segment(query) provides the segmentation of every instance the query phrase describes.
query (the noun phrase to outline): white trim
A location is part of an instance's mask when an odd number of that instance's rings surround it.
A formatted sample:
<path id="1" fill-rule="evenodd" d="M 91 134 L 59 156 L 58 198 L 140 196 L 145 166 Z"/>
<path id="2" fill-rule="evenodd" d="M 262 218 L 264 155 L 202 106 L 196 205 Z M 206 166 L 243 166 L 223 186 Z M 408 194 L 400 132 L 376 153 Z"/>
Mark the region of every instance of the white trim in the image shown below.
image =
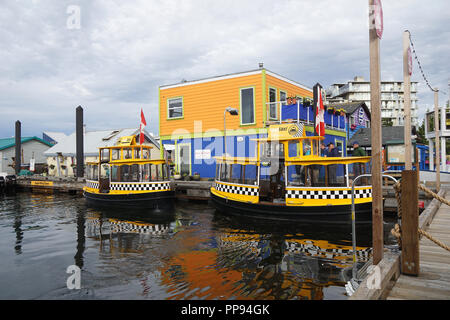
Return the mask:
<path id="1" fill-rule="evenodd" d="M 314 90 L 311 88 L 306 86 L 277 74 L 266 69 L 260 69 L 257 70 L 242 72 L 218 76 L 207 78 L 195 80 L 174 84 L 164 85 L 159 86 L 160 89 L 167 89 L 181 87 L 190 85 L 197 84 L 205 83 L 214 81 L 230 79 L 239 77 L 246 76 L 261 74 L 263 70 L 265 70 L 267 75 L 269 75 L 281 80 L 299 87 L 312 92 Z"/>
<path id="2" fill-rule="evenodd" d="M 299 83 L 292 80 L 286 78 L 282 76 L 272 72 L 268 70 L 266 70 L 266 75 L 268 75 L 272 76 L 281 80 L 289 83 L 302 88 L 306 90 L 313 91 L 313 89 Z"/>
<path id="3" fill-rule="evenodd" d="M 170 183 L 170 181 L 150 181 L 144 182 L 146 181 L 142 181 L 140 182 L 112 182 L 110 183 L 117 184 L 147 184 L 152 183 L 150 184 L 165 183 Z"/>
<path id="4" fill-rule="evenodd" d="M 214 81 L 230 79 L 239 77 L 246 76 L 254 75 L 262 73 L 262 70 L 258 70 L 256 71 L 251 71 L 238 73 L 230 74 L 219 76 L 208 78 L 190 81 L 185 82 L 176 84 L 168 85 L 163 85 L 158 88 L 162 89 L 167 89 L 181 87 L 190 85 L 197 84 L 205 83 Z"/>

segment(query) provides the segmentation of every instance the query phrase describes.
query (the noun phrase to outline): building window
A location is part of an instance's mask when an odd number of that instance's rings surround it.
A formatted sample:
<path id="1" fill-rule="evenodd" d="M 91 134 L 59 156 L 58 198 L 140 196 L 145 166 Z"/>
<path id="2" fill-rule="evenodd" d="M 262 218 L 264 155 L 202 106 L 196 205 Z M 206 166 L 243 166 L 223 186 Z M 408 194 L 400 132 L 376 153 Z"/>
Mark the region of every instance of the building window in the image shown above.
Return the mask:
<path id="1" fill-rule="evenodd" d="M 182 118 L 183 116 L 183 101 L 182 97 L 177 97 L 179 98 L 172 98 L 167 100 L 168 108 L 168 119 L 173 119 Z"/>
<path id="2" fill-rule="evenodd" d="M 355 117 L 353 114 L 350 118 L 350 125 L 355 125 L 356 124 L 355 121 Z"/>
<path id="3" fill-rule="evenodd" d="M 269 88 L 269 103 L 270 101 L 269 110 L 269 118 L 273 120 L 276 120 L 277 118 L 277 113 L 276 94 L 276 89 L 274 88 Z"/>
<path id="4" fill-rule="evenodd" d="M 286 100 L 287 95 L 286 92 L 280 90 L 280 101 L 285 103 L 282 103 L 282 105 L 285 105 L 287 103 Z"/>
<path id="5" fill-rule="evenodd" d="M 244 89 L 240 89 L 240 105 L 241 125 L 252 124 L 256 123 L 255 122 L 255 116 L 254 93 L 254 88 L 242 88 Z"/>

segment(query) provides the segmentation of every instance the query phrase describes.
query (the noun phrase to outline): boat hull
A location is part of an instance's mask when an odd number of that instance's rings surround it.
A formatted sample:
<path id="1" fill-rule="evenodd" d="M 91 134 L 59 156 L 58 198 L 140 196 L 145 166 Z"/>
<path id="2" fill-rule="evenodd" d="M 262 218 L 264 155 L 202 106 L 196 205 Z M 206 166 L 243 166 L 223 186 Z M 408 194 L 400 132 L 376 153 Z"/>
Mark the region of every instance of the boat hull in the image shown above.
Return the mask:
<path id="1" fill-rule="evenodd" d="M 115 195 L 108 194 L 92 193 L 84 190 L 84 195 L 89 205 L 100 206 L 126 207 L 160 209 L 173 207 L 175 196 L 174 191 L 151 192 L 145 193 L 113 194 Z"/>
<path id="2" fill-rule="evenodd" d="M 351 222 L 351 205 L 319 206 L 289 206 L 277 204 L 246 203 L 223 198 L 211 193 L 212 203 L 218 211 L 228 214 L 232 214 L 271 219 L 311 221 L 336 222 Z M 357 223 L 370 222 L 372 214 L 372 203 L 355 204 L 356 220 Z"/>

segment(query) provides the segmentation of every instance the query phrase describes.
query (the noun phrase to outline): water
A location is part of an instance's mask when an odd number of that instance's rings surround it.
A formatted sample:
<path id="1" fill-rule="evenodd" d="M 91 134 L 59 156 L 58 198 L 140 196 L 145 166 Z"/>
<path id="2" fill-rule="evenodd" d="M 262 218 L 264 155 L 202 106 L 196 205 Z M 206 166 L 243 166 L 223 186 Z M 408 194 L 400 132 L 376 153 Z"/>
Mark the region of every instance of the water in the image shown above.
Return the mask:
<path id="1" fill-rule="evenodd" d="M 331 225 L 291 222 L 262 221 L 223 215 L 208 205 L 178 201 L 173 212 L 151 213 L 144 211 L 102 209 L 87 207 L 84 199 L 77 196 L 25 193 L 0 197 L 0 299 L 346 299 L 344 284 L 350 279 L 352 263 L 351 225 Z M 366 262 L 370 255 L 371 225 L 361 225 L 357 229 L 359 263 Z M 81 290 L 68 290 L 66 283 L 69 275 L 66 270 L 71 264 L 81 267 Z M 386 244 L 394 244 L 394 238 L 388 234 L 393 222 L 385 222 Z"/>

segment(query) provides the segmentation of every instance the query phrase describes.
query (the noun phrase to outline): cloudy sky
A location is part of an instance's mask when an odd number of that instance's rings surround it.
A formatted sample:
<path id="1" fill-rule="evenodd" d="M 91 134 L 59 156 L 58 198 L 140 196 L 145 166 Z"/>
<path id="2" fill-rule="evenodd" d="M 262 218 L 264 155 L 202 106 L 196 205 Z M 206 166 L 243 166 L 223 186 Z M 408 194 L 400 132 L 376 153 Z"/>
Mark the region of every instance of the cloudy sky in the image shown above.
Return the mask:
<path id="1" fill-rule="evenodd" d="M 369 79 L 368 0 L 280 0 L 274 1 L 160 0 L 69 0 L 2 0 L 0 15 L 0 137 L 14 136 L 14 121 L 22 121 L 22 135 L 42 135 L 42 131 L 61 131 L 69 134 L 75 130 L 75 108 L 82 104 L 87 130 L 110 129 L 124 127 L 138 127 L 140 107 L 144 109 L 149 131 L 158 134 L 158 86 L 178 82 L 183 79 L 191 80 L 217 75 L 256 69 L 260 61 L 268 69 L 311 87 L 319 81 L 325 88 L 336 82 L 346 82 L 358 74 Z M 450 63 L 450 0 L 383 0 L 384 32 L 381 44 L 381 74 L 383 80 L 402 80 L 402 34 L 405 29 L 410 30 L 417 53 L 430 83 L 444 91 L 439 97 L 441 103 L 447 100 Z M 419 116 L 423 116 L 426 108 L 433 106 L 433 95 L 426 85 L 415 62 L 412 80 L 419 82 Z M 76 20 L 78 8 L 80 20 Z"/>

